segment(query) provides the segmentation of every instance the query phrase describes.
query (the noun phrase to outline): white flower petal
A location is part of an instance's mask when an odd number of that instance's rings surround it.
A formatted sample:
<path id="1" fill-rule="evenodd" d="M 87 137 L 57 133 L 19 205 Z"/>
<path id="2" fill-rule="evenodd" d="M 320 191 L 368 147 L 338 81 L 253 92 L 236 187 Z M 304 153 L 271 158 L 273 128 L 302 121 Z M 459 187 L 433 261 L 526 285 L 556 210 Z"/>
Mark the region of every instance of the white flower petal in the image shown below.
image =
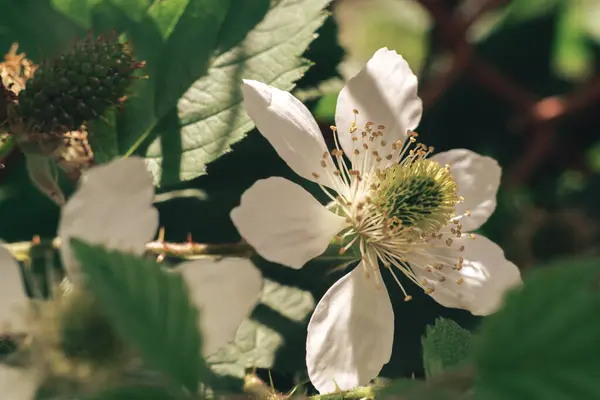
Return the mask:
<path id="1" fill-rule="evenodd" d="M 458 195 L 464 197 L 464 202 L 456 205 L 456 212 L 463 226 L 463 232 L 473 231 L 483 225 L 494 211 L 497 203 L 496 197 L 500 183 L 501 169 L 496 160 L 486 156 L 482 156 L 472 151 L 464 149 L 456 149 L 435 155 L 431 159 L 442 165 L 450 165 L 450 171 L 458 186 Z M 468 209 L 472 215 L 465 216 Z"/>
<path id="2" fill-rule="evenodd" d="M 71 279 L 78 279 L 79 266 L 71 251 L 69 240 L 74 237 L 96 244 L 104 245 L 109 248 L 140 254 L 144 252 L 146 243 L 154 237 L 158 224 L 158 212 L 152 205 L 154 197 L 154 190 L 151 178 L 146 169 L 143 159 L 135 157 L 120 159 L 92 168 L 83 175 L 79 188 L 69 200 L 62 211 L 58 234 L 61 240 L 61 255 L 63 264 Z"/>
<path id="3" fill-rule="evenodd" d="M 360 385 L 365 385 L 379 373 L 383 365 L 389 362 L 392 350 L 394 333 L 394 314 L 387 290 L 384 285 L 377 289 L 372 278 L 367 280 L 361 263 L 354 270 L 337 281 L 326 293 L 318 304 L 308 325 L 307 350 L 306 360 L 310 380 L 320 393 L 334 392 L 336 383 L 342 390 L 351 389 Z"/>
<path id="4" fill-rule="evenodd" d="M 23 282 L 19 265 L 10 252 L 3 246 L 3 242 L 0 241 L 0 334 L 5 333 L 12 333 L 23 332 L 26 328 L 23 317 L 23 313 L 28 305 L 29 300 L 25 292 Z"/>
<path id="5" fill-rule="evenodd" d="M 197 306 L 200 312 L 199 328 L 203 336 L 203 356 L 209 356 L 233 339 L 240 324 L 251 312 L 259 300 L 262 286 L 262 275 L 250 260 L 239 258 L 226 258 L 220 261 L 204 260 L 196 260 L 184 263 L 178 268 L 187 284 L 192 302 Z"/>
<path id="6" fill-rule="evenodd" d="M 233 222 L 242 237 L 265 259 L 294 268 L 300 268 L 311 259 L 320 255 L 327 249 L 333 237 L 347 225 L 345 219 L 330 212 L 305 190 L 299 185 L 280 177 L 272 177 L 264 180 L 259 180 L 242 195 L 240 206 L 232 210 L 230 215 Z"/>
<path id="7" fill-rule="evenodd" d="M 415 129 L 419 123 L 422 113 L 422 103 L 417 94 L 417 79 L 404 59 L 394 51 L 383 48 L 375 53 L 360 73 L 350 80 L 338 96 L 335 120 L 339 134 L 339 139 L 344 152 L 350 156 L 355 169 L 362 170 L 362 157 L 357 158 L 352 155 L 356 147 L 363 155 L 367 153 L 367 165 L 375 158 L 370 155 L 373 150 L 377 150 L 383 159 L 379 164 L 380 169 L 398 162 L 399 151 L 392 151 L 391 145 L 398 140 L 405 140 L 407 136 L 407 131 Z M 352 109 L 359 110 L 356 120 L 358 129 L 355 136 L 360 137 L 366 123 L 370 121 L 374 123 L 374 128 L 380 125 L 384 126 L 382 137 L 373 142 L 366 142 L 370 147 L 368 151 L 363 150 L 361 140 L 353 141 L 349 131 L 355 116 Z M 392 159 L 388 160 L 384 157 L 392 153 Z M 386 142 L 386 146 L 380 146 L 382 139 Z"/>
<path id="8" fill-rule="evenodd" d="M 343 193 L 344 187 L 340 178 L 332 174 L 333 170 L 333 163 L 320 129 L 310 112 L 299 100 L 289 93 L 257 81 L 245 80 L 242 88 L 245 108 L 261 133 L 270 143 L 282 159 L 299 175 L 310 180 L 324 185 Z M 325 160 L 329 168 L 325 169 L 321 165 L 325 153 Z M 312 174 L 317 173 L 318 179 Z"/>
<path id="9" fill-rule="evenodd" d="M 0 393 L 2 394 L 2 398 L 8 400 L 35 400 L 40 381 L 40 375 L 33 370 L 27 369 L 16 368 L 0 365 Z"/>
<path id="10" fill-rule="evenodd" d="M 465 248 L 463 252 L 454 255 L 464 257 L 463 265 L 461 270 L 451 270 L 447 265 L 442 271 L 446 279 L 443 283 L 435 276 L 433 271 L 429 273 L 423 273 L 420 279 L 426 278 L 430 286 L 434 287 L 434 291 L 430 294 L 437 302 L 446 307 L 466 309 L 475 315 L 487 315 L 493 313 L 501 306 L 505 293 L 511 289 L 521 284 L 522 280 L 519 269 L 511 262 L 505 259 L 503 250 L 496 244 L 482 235 L 474 235 L 476 239 L 471 239 L 468 234 L 462 237 L 455 240 L 457 247 L 464 244 Z"/>

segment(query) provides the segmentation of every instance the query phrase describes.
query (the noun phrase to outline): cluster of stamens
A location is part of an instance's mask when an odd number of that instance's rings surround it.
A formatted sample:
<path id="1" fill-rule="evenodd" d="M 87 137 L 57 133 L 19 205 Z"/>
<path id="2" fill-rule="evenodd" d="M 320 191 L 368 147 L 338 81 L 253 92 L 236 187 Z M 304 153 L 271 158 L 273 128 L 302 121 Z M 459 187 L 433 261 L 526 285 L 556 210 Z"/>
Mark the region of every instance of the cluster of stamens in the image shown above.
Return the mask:
<path id="1" fill-rule="evenodd" d="M 443 166 L 426 158 L 435 150 L 417 141 L 418 133 L 409 131 L 406 141 L 386 141 L 385 126 L 366 121 L 363 129 L 359 129 L 356 123 L 358 111 L 354 110 L 354 119 L 348 132 L 340 133 L 335 126 L 331 127 L 336 149 L 324 153 L 321 159 L 319 172 L 313 172 L 313 176 L 318 183 L 324 176 L 338 182 L 337 197 L 323 185 L 320 186 L 332 201 L 328 208 L 345 218 L 348 226 L 337 235 L 336 239 L 341 245 L 340 254 L 344 253 L 354 245 L 359 247 L 366 276 L 373 276 L 376 285 L 380 287 L 379 263 L 389 270 L 403 292 L 407 301 L 411 299 L 397 277 L 392 267 L 398 268 L 402 273 L 428 293 L 432 293 L 439 283 L 461 285 L 464 281 L 456 271 L 462 270 L 464 259 L 458 254 L 466 248 L 457 238 L 463 237 L 462 224 L 455 214 L 455 205 L 465 200 L 457 195 L 458 188 L 448 165 Z M 352 142 L 352 151 L 344 153 L 340 145 L 340 134 L 349 134 Z"/>

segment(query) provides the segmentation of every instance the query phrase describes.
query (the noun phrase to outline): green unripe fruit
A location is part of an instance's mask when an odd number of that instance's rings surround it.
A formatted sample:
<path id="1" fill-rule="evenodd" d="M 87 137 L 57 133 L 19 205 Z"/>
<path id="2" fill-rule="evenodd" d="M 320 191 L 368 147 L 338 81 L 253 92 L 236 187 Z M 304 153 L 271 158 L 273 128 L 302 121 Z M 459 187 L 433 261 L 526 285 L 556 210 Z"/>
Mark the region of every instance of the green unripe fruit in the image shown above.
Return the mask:
<path id="1" fill-rule="evenodd" d="M 25 89 L 20 92 L 18 111 L 23 120 L 35 131 L 46 133 L 59 133 L 79 129 L 84 122 L 99 118 L 108 108 L 121 102 L 127 88 L 133 77 L 135 71 L 144 65 L 135 61 L 122 44 L 99 38 L 95 41 L 87 39 L 76 44 L 72 49 L 40 67 L 36 72 L 34 78 L 28 81 Z"/>

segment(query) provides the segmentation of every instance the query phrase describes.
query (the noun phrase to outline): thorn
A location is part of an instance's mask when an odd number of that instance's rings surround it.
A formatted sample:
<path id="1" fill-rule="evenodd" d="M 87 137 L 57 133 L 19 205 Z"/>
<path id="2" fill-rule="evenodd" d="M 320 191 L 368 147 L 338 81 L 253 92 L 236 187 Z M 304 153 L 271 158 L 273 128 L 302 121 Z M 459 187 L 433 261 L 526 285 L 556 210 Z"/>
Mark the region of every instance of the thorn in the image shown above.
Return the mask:
<path id="1" fill-rule="evenodd" d="M 190 245 L 191 244 L 193 243 L 192 236 L 191 232 L 188 232 L 187 237 L 187 241 Z"/>
<path id="2" fill-rule="evenodd" d="M 271 371 L 272 370 L 268 369 L 269 380 L 271 389 L 273 391 L 275 391 L 274 383 L 272 377 Z"/>
<path id="3" fill-rule="evenodd" d="M 342 392 L 341 388 L 339 386 L 335 380 L 334 378 L 333 382 L 335 386 L 335 388 L 334 392 Z"/>

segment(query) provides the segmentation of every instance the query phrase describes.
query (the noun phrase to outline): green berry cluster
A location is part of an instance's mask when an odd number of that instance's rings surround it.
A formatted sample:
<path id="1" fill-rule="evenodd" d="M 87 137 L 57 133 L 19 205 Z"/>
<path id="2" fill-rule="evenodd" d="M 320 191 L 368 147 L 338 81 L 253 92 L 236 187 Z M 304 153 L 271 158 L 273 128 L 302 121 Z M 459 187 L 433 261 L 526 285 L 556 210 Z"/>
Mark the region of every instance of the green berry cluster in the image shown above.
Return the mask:
<path id="1" fill-rule="evenodd" d="M 24 90 L 20 92 L 18 109 L 20 116 L 38 132 L 49 133 L 59 133 L 78 129 L 85 122 L 95 119 L 104 113 L 107 108 L 120 102 L 136 70 L 142 67 L 143 63 L 135 62 L 123 44 L 109 40 L 105 40 L 101 37 L 96 40 L 86 39 L 76 44 L 70 51 L 43 65 L 37 70 L 33 78 L 28 81 Z"/>

